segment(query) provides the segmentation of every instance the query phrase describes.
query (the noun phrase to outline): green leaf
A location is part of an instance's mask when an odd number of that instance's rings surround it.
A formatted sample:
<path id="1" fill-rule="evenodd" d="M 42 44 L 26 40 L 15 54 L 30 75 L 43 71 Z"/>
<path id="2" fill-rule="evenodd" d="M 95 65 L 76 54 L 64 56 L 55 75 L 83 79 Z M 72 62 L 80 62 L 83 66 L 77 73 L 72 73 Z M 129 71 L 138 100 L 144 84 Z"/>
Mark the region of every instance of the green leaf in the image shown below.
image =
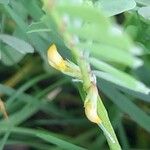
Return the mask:
<path id="1" fill-rule="evenodd" d="M 33 19 L 35 21 L 39 21 L 42 16 L 43 16 L 43 12 L 40 5 L 39 6 L 40 1 L 31 0 L 27 0 L 25 1 L 20 1 L 25 9 L 26 9 L 29 14 Z M 18 1 L 15 2 L 18 3 Z"/>
<path id="2" fill-rule="evenodd" d="M 4 34 L 0 34 L 0 40 L 6 44 L 10 46 L 14 49 L 23 54 L 29 53 L 33 53 L 34 51 L 33 47 L 31 45 L 24 41 L 13 36 Z"/>
<path id="3" fill-rule="evenodd" d="M 105 31 L 103 27 L 102 28 L 95 24 L 87 24 L 79 28 L 74 28 L 73 26 L 68 29 L 68 31 L 74 35 L 75 35 L 81 39 L 88 42 L 91 41 L 95 41 L 99 43 L 97 44 L 102 44 L 108 46 L 116 48 L 120 50 L 123 50 L 131 52 L 131 54 L 135 54 L 136 55 L 141 53 L 142 52 L 141 49 L 136 48 L 133 43 L 129 36 L 124 32 L 123 31 L 119 26 L 113 25 L 111 27 L 107 28 L 105 28 Z M 102 26 L 104 25 L 100 25 Z"/>
<path id="4" fill-rule="evenodd" d="M 130 149 L 129 143 L 127 137 L 126 133 L 124 132 L 126 132 L 124 128 L 122 118 L 121 118 L 118 124 L 118 129 L 119 133 L 118 131 L 119 134 L 122 147 L 122 149 Z"/>
<path id="5" fill-rule="evenodd" d="M 148 6 L 150 5 L 150 1 L 148 0 L 135 0 L 137 3 L 142 4 Z"/>
<path id="6" fill-rule="evenodd" d="M 0 150 L 3 150 L 6 143 L 10 134 L 9 128 L 8 131 L 7 131 L 2 139 L 1 141 L 0 139 Z"/>
<path id="7" fill-rule="evenodd" d="M 23 135 L 28 135 L 40 138 L 48 142 L 58 146 L 59 148 L 67 150 L 65 149 L 70 150 L 70 149 L 75 150 L 86 150 L 86 149 L 75 145 L 75 144 L 70 143 L 72 142 L 67 142 L 64 138 L 63 140 L 61 136 L 60 138 L 60 135 L 50 132 L 46 131 L 48 132 L 45 131 L 37 130 L 26 128 L 15 127 L 11 127 L 11 132 Z M 10 125 L 8 124 L 4 125 L 6 126 L 1 126 L 0 131 L 3 132 L 7 132 L 8 130 L 9 127 L 10 129 Z"/>
<path id="8" fill-rule="evenodd" d="M 73 18 L 79 19 L 79 18 L 83 20 L 84 21 L 90 22 L 92 23 L 94 22 L 98 24 L 98 25 L 104 27 L 102 28 L 106 28 L 110 25 L 108 20 L 106 19 L 105 18 L 103 14 L 100 10 L 96 9 L 94 9 L 94 7 L 87 5 L 76 5 L 70 4 L 72 5 L 66 4 L 68 5 L 59 5 L 57 8 L 60 14 L 63 18 L 66 14 Z M 106 26 L 103 26 L 104 25 Z"/>
<path id="9" fill-rule="evenodd" d="M 38 133 L 37 132 L 36 136 L 48 142 L 53 143 L 54 143 L 60 147 L 67 150 L 87 150 L 85 148 L 81 148 L 81 147 L 75 145 L 63 140 L 56 138 L 58 137 L 50 136 L 52 135 L 45 133 L 47 132 L 42 132 L 42 131 Z"/>
<path id="10" fill-rule="evenodd" d="M 28 13 L 24 6 L 25 5 L 22 5 L 21 1 L 13 1 L 15 0 L 11 1 L 11 4 L 7 7 L 11 6 L 13 12 L 16 12 L 14 13 L 19 14 L 20 17 L 24 20 L 27 18 Z M 18 9 L 15 9 L 16 8 Z M 24 22 L 25 22 L 26 21 L 24 21 Z"/>
<path id="11" fill-rule="evenodd" d="M 9 0 L 0 0 L 0 4 L 5 4 L 6 6 L 9 2 Z"/>
<path id="12" fill-rule="evenodd" d="M 14 12 L 16 11 L 9 6 L 5 5 L 5 7 L 4 7 L 6 11 L 7 13 L 8 11 L 8 13 L 11 17 L 16 23 L 20 28 L 22 30 L 25 32 L 26 30 L 27 25 L 26 24 L 23 19 L 23 18 L 20 17 L 18 13 L 17 15 L 17 12 Z M 16 9 L 17 11 L 17 8 Z"/>
<path id="13" fill-rule="evenodd" d="M 39 143 L 39 141 L 31 140 L 28 139 L 28 141 L 26 137 L 26 139 L 22 141 L 21 139 L 10 139 L 12 140 L 8 139 L 10 140 L 6 143 L 9 145 L 17 145 L 15 144 L 20 145 L 25 145 L 31 148 L 37 149 L 40 150 L 46 150 L 51 149 L 54 147 L 47 144 Z"/>
<path id="14" fill-rule="evenodd" d="M 26 54 L 23 54 L 13 49 L 12 47 L 8 46 L 3 46 L 2 50 L 1 51 L 1 60 L 4 64 L 9 66 L 14 65 L 14 64 L 19 62 L 24 56 Z"/>
<path id="15" fill-rule="evenodd" d="M 133 120 L 139 124 L 139 125 L 145 129 L 150 132 L 150 127 L 149 129 L 150 121 L 150 117 L 142 110 L 137 106 L 129 99 L 124 95 L 117 91 L 110 83 L 106 82 L 107 81 L 100 80 L 99 84 L 99 88 L 116 104 L 119 108 L 122 111 L 130 116 L 132 120 Z"/>
<path id="16" fill-rule="evenodd" d="M 100 7 L 106 14 L 108 16 L 113 16 L 120 13 L 133 9 L 136 5 L 135 1 L 133 0 L 100 0 L 96 3 L 96 7 Z"/>
<path id="17" fill-rule="evenodd" d="M 133 97 L 138 99 L 136 100 L 141 100 L 149 103 L 150 101 L 150 92 L 148 95 L 146 92 L 146 94 L 139 92 L 130 90 L 126 88 L 124 88 L 116 87 L 120 89 L 120 91 L 127 93 L 127 94 L 132 96 Z"/>
<path id="18" fill-rule="evenodd" d="M 143 17 L 146 19 L 149 19 L 150 21 L 150 6 L 146 6 L 148 7 L 142 7 L 138 9 L 138 13 Z"/>
<path id="19" fill-rule="evenodd" d="M 26 103 L 27 104 L 25 104 L 18 109 L 14 113 L 9 116 L 8 124 L 9 123 L 11 123 L 12 127 L 14 125 L 18 125 L 27 119 L 32 115 L 38 111 L 44 104 L 47 104 L 43 102 L 39 102 L 41 101 L 37 99 L 36 98 L 26 94 L 22 93 L 22 94 L 17 97 L 21 100 L 21 101 L 26 101 Z M 8 87 L 1 84 L 0 85 L 0 89 L 1 93 L 4 93 L 10 95 L 8 94 L 14 95 L 15 92 L 16 94 L 16 90 L 13 89 Z M 0 123 L 0 125 L 6 124 L 7 122 L 3 120 L 1 120 Z M 13 104 L 14 104 L 13 102 L 10 108 L 10 110 L 12 106 L 13 108 Z M 30 100 L 28 101 L 25 100 Z M 7 107 L 7 102 L 6 105 Z"/>
<path id="20" fill-rule="evenodd" d="M 85 43 L 81 44 L 78 44 L 78 46 L 85 50 L 89 50 L 91 54 L 95 57 L 105 61 L 113 63 L 111 62 L 113 62 L 121 64 L 132 67 L 133 68 L 135 68 L 141 66 L 143 64 L 142 60 L 141 60 L 138 58 L 132 55 L 130 52 L 121 50 L 115 47 L 110 46 L 108 45 L 92 43 L 91 44 Z"/>
<path id="21" fill-rule="evenodd" d="M 28 25 L 27 33 L 40 32 L 47 32 L 52 31 L 44 25 L 43 22 L 34 22 L 36 23 L 32 23 L 29 27 Z"/>
<path id="22" fill-rule="evenodd" d="M 41 80 L 42 80 L 46 78 L 51 76 L 47 74 L 43 74 L 41 75 L 40 75 L 32 79 L 31 79 L 20 87 L 19 88 L 15 93 L 16 94 L 9 94 L 11 95 L 10 98 L 7 99 L 7 107 L 11 107 L 12 103 L 13 105 L 14 100 L 16 100 L 19 96 L 20 98 L 24 96 L 22 94 L 28 89 L 37 83 Z M 50 91 L 49 89 L 48 93 Z M 40 91 L 39 95 L 41 93 Z"/>
<path id="23" fill-rule="evenodd" d="M 110 81 L 119 85 L 125 87 L 134 91 L 137 91 L 142 93 L 147 94 L 149 93 L 150 89 L 147 87 L 141 82 L 137 80 L 128 74 L 115 68 L 112 66 L 106 63 L 101 61 L 94 58 L 90 58 L 90 61 L 93 66 L 99 70 L 105 71 L 103 72 L 105 73 L 97 72 L 96 73 L 97 76 L 105 79 L 106 80 Z"/>
<path id="24" fill-rule="evenodd" d="M 68 114 L 64 111 L 63 111 L 58 108 L 54 107 L 54 105 L 45 105 L 45 103 L 47 104 L 45 99 L 42 101 L 37 98 L 34 97 L 24 93 L 23 90 L 27 90 L 25 89 L 28 88 L 38 80 L 36 79 L 32 79 L 35 81 L 30 81 L 23 85 L 19 90 L 20 91 L 15 90 L 12 88 L 6 86 L 2 84 L 0 84 L 0 91 L 2 94 L 6 94 L 6 95 L 10 96 L 10 99 L 7 99 L 10 101 L 7 101 L 6 106 L 11 112 L 14 104 L 15 106 L 15 102 L 20 104 L 21 101 L 21 105 L 23 103 L 22 102 L 26 104 L 31 104 L 31 105 L 35 103 L 36 106 L 33 106 L 33 108 L 37 107 L 45 111 L 45 110 L 49 112 L 57 115 L 62 117 L 66 117 L 66 113 L 68 118 Z M 15 115 L 11 116 L 12 122 L 13 124 L 17 124 L 31 116 L 33 111 L 34 114 L 36 111 L 36 110 L 34 111 L 30 110 L 27 114 L 24 112 L 22 112 L 26 114 L 21 117 L 21 116 L 16 119 L 14 119 L 15 117 Z M 52 90 L 53 84 L 49 86 L 48 89 L 46 89 L 38 93 L 37 97 L 40 97 L 45 91 L 45 90 L 49 90 L 48 92 Z M 23 107 L 21 108 L 26 108 L 21 106 L 17 107 L 17 109 Z M 19 101 L 13 101 L 16 100 L 19 99 Z M 56 89 L 56 85 L 54 85 L 55 87 Z M 44 108 L 43 106 L 44 104 Z M 42 109 L 41 107 L 42 105 Z M 16 114 L 17 116 L 17 113 Z M 16 121 L 18 122 L 15 122 Z"/>

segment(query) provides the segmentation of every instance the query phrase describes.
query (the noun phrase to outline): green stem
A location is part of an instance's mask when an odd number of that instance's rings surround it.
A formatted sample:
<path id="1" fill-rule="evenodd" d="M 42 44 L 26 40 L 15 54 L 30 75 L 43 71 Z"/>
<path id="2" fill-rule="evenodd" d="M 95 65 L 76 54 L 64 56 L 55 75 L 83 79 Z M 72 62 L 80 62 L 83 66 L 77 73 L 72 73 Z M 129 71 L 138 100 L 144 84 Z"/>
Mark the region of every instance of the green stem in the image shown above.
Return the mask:
<path id="1" fill-rule="evenodd" d="M 98 97 L 98 114 L 102 121 L 102 123 L 104 127 L 111 136 L 112 136 L 113 140 L 111 140 L 109 136 L 105 134 L 107 141 L 111 150 L 121 150 L 121 148 L 115 133 L 113 128 L 110 122 L 107 112 L 103 103 L 100 97 Z M 88 92 L 88 90 L 92 83 L 91 82 L 91 78 L 90 78 L 91 76 L 89 68 L 89 65 L 84 58 L 84 56 L 81 56 L 81 55 L 77 48 L 74 46 L 75 47 L 71 47 L 72 53 L 76 59 L 76 61 L 77 61 L 81 71 L 83 83 L 83 88 L 87 94 Z M 68 32 L 67 36 L 63 36 L 65 40 L 68 44 L 69 43 L 71 39 L 72 41 L 72 39 L 71 35 L 69 39 L 68 34 L 69 34 Z M 68 38 L 65 38 L 66 37 Z"/>
<path id="2" fill-rule="evenodd" d="M 99 95 L 98 98 L 98 104 L 97 102 L 98 108 L 97 106 L 98 110 L 98 114 L 102 121 L 102 124 L 99 124 L 100 127 L 103 131 L 106 137 L 108 143 L 111 150 L 120 150 L 121 148 L 115 133 L 113 128 L 110 122 L 107 111 L 105 108 L 105 107 Z M 79 56 L 78 61 L 79 59 L 78 63 L 79 67 L 80 67 L 83 79 L 83 88 L 87 90 L 90 86 L 91 82 L 90 76 L 90 72 L 88 68 L 88 64 L 89 65 L 83 57 L 81 60 Z M 111 139 L 109 135 L 108 136 L 108 134 L 111 135 Z M 87 94 L 87 91 L 86 92 Z M 112 137 L 113 139 L 112 138 L 111 140 Z"/>
<path id="3" fill-rule="evenodd" d="M 104 105 L 100 97 L 98 97 L 98 114 L 100 117 L 105 128 L 113 138 L 113 140 L 112 140 L 107 136 L 105 134 L 108 143 L 111 150 L 120 150 L 121 148 L 115 133 L 110 121 L 108 115 L 107 110 L 106 110 Z M 112 141 L 114 140 L 115 142 Z"/>
<path id="4" fill-rule="evenodd" d="M 57 25 L 59 30 L 63 37 L 64 41 L 65 41 L 72 52 L 72 54 L 74 57 L 80 68 L 83 82 L 83 88 L 87 95 L 89 87 L 93 84 L 91 80 L 92 75 L 90 70 L 89 63 L 83 58 L 85 57 L 81 55 L 80 51 L 76 47 L 76 43 L 75 43 L 73 38 L 70 34 L 70 33 L 66 31 L 67 30 L 61 30 L 63 25 L 62 20 L 59 15 L 58 15 L 56 11 L 52 11 L 54 12 L 50 12 L 50 13 L 56 22 Z M 101 129 L 103 129 L 105 135 L 108 142 L 109 146 L 111 150 L 120 150 L 121 148 L 118 141 L 113 128 L 111 124 L 106 110 L 99 96 L 98 98 L 98 104 L 97 102 L 98 108 L 98 114 L 102 121 L 102 124 L 100 125 Z M 114 139 L 113 140 L 109 137 L 111 136 Z M 62 28 L 64 29 L 64 27 Z"/>
<path id="5" fill-rule="evenodd" d="M 91 81 L 89 73 L 91 71 L 87 68 L 89 68 L 89 64 L 85 61 L 84 56 L 79 56 L 78 61 L 77 61 L 81 71 L 83 83 L 83 87 L 86 92 L 87 88 L 88 90 L 91 85 Z"/>

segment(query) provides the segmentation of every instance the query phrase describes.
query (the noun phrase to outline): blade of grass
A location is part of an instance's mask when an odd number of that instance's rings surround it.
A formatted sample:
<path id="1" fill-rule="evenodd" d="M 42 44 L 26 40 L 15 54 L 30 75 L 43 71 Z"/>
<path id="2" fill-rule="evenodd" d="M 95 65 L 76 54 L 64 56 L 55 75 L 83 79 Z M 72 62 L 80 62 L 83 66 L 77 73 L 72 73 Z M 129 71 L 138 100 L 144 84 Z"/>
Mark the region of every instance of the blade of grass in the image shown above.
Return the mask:
<path id="1" fill-rule="evenodd" d="M 150 127 L 149 129 L 150 121 L 150 117 L 142 110 L 137 106 L 128 98 L 113 87 L 113 85 L 103 80 L 99 80 L 99 84 L 98 84 L 100 88 L 110 99 L 111 100 L 120 108 L 120 110 L 127 114 L 131 117 L 131 119 L 138 123 L 138 124 L 146 130 L 150 132 Z"/>
<path id="2" fill-rule="evenodd" d="M 0 150 L 3 150 L 6 143 L 10 134 L 10 131 L 7 131 L 4 136 L 0 142 Z"/>
<path id="3" fill-rule="evenodd" d="M 86 149 L 75 145 L 71 143 L 66 141 L 66 140 L 59 138 L 61 137 L 57 134 L 52 133 L 47 131 L 48 132 L 44 131 L 31 129 L 25 128 L 14 127 L 10 130 L 13 132 L 19 134 L 31 135 L 35 137 L 37 137 L 43 140 L 58 146 L 58 147 L 69 150 L 71 149 L 74 150 L 84 150 Z M 8 128 L 6 125 L 5 126 L 1 126 L 0 131 L 2 132 L 6 132 Z"/>
<path id="4" fill-rule="evenodd" d="M 29 146 L 36 149 L 41 150 L 47 150 L 52 148 L 54 146 L 51 146 L 47 144 L 37 143 L 39 142 L 33 141 L 24 141 L 26 140 L 22 141 L 21 141 L 13 139 L 14 140 L 8 140 L 6 144 L 9 145 L 24 145 Z"/>
<path id="5" fill-rule="evenodd" d="M 9 99 L 7 99 L 8 103 L 7 101 L 7 107 L 9 107 L 14 101 L 16 99 L 25 91 L 31 87 L 38 82 L 44 79 L 49 77 L 51 75 L 45 74 L 41 74 L 43 75 L 40 75 L 36 77 L 32 78 L 34 79 L 29 79 L 31 80 L 27 82 L 18 89 L 17 90 L 12 96 L 11 95 Z"/>
<path id="6" fill-rule="evenodd" d="M 93 66 L 98 69 L 103 71 L 105 72 L 95 72 L 98 77 L 103 77 L 103 78 L 108 80 L 109 81 L 115 82 L 115 83 L 119 85 L 130 89 L 134 91 L 140 92 L 146 94 L 148 94 L 150 90 L 148 87 L 141 82 L 137 80 L 130 75 L 124 72 L 119 70 L 111 65 L 108 64 L 95 58 L 90 58 L 90 61 Z"/>
<path id="7" fill-rule="evenodd" d="M 45 104 L 43 103 L 48 101 L 45 99 L 41 99 L 44 101 L 39 100 L 39 99 L 27 94 L 23 93 L 17 98 L 19 98 L 21 102 L 22 101 L 26 104 L 31 102 L 29 101 L 35 101 L 35 103 L 39 103 L 42 105 L 40 106 L 44 105 L 44 107 L 41 107 L 41 111 L 42 110 L 47 113 L 50 114 L 52 113 L 53 114 L 60 116 L 64 118 L 68 117 L 69 113 L 67 116 L 67 112 L 63 110 L 59 110 L 61 109 L 52 104 L 50 105 L 48 105 L 48 102 L 46 106 Z M 16 89 L 15 91 L 14 89 L 1 84 L 0 85 L 0 89 L 1 93 L 5 94 L 9 96 L 11 96 L 15 94 L 16 93 Z M 12 106 L 13 108 L 14 103 Z M 7 109 L 7 106 L 6 107 Z"/>
<path id="8" fill-rule="evenodd" d="M 66 78 L 62 78 L 64 79 L 61 79 L 57 81 L 52 85 L 49 86 L 40 92 L 35 96 L 38 98 L 40 98 L 44 96 L 50 91 L 57 87 L 59 87 L 64 84 L 70 81 Z"/>
<path id="9" fill-rule="evenodd" d="M 43 99 L 42 101 L 27 94 L 21 94 L 20 97 L 20 99 L 24 99 L 27 103 L 25 106 L 15 113 L 13 115 L 9 116 L 9 118 L 8 122 L 9 122 L 13 125 L 17 125 L 21 123 L 31 116 L 33 114 L 39 110 L 43 105 L 48 104 L 46 103 L 48 102 Z M 14 90 L 10 88 L 4 87 L 6 86 L 0 85 L 0 89 L 3 89 L 6 93 L 5 89 L 7 88 L 7 90 L 9 90 L 10 93 L 9 94 L 15 91 L 16 90 Z M 5 124 L 5 121 L 1 121 L 0 124 Z M 52 100 L 54 98 L 53 96 Z"/>
<path id="10" fill-rule="evenodd" d="M 121 118 L 118 124 L 118 128 L 119 132 L 118 132 L 120 136 L 120 141 L 123 149 L 130 149 L 128 140 L 123 126 Z"/>
<path id="11" fill-rule="evenodd" d="M 0 40 L 10 46 L 14 49 L 21 53 L 25 54 L 28 53 L 33 53 L 34 52 L 34 48 L 28 43 L 23 40 L 20 39 L 13 36 L 12 36 L 5 34 L 0 34 Z"/>
<path id="12" fill-rule="evenodd" d="M 36 134 L 38 137 L 46 141 L 51 143 L 55 143 L 57 145 L 62 147 L 60 148 L 63 148 L 67 150 L 71 150 L 69 149 L 74 150 L 85 150 L 87 149 L 83 148 L 80 147 L 67 142 L 68 141 L 64 141 L 60 139 L 53 137 L 49 134 L 48 134 L 45 132 L 40 132 Z"/>

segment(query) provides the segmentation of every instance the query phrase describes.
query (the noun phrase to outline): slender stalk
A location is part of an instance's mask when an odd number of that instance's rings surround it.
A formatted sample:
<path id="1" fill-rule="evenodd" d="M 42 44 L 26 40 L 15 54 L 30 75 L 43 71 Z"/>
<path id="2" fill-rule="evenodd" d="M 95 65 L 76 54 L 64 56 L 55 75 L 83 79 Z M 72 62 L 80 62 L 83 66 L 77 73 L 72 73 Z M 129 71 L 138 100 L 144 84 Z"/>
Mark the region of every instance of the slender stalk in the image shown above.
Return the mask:
<path id="1" fill-rule="evenodd" d="M 115 133 L 113 128 L 110 122 L 107 111 L 105 108 L 105 107 L 99 95 L 98 97 L 97 107 L 98 109 L 98 114 L 100 118 L 102 121 L 102 123 L 97 125 L 103 130 L 103 131 L 108 143 L 111 150 L 120 150 L 121 148 Z M 89 68 L 87 66 L 89 65 L 84 58 L 80 59 L 80 58 L 77 59 L 79 60 L 78 63 L 79 67 L 80 67 L 83 79 L 83 88 L 87 90 L 88 90 L 88 89 L 90 85 L 91 83 L 92 85 L 90 78 L 91 75 L 90 74 Z"/>
<path id="2" fill-rule="evenodd" d="M 92 76 L 92 74 L 90 70 L 90 66 L 89 64 L 84 57 L 83 53 L 80 52 L 78 47 L 76 47 L 76 42 L 75 40 L 66 29 L 66 25 L 64 23 L 62 19 L 56 11 L 49 11 L 49 8 L 45 7 L 47 6 L 45 2 L 44 9 L 45 11 L 53 17 L 58 27 L 58 29 L 67 45 L 70 49 L 75 59 L 79 66 L 81 73 L 83 84 L 83 88 L 86 94 L 88 94 L 89 90 L 90 87 L 94 85 L 97 90 L 96 83 L 96 81 L 93 81 Z M 111 150 L 120 150 L 121 148 L 118 141 L 113 128 L 111 124 L 106 110 L 99 95 L 98 94 L 97 101 L 97 111 L 98 115 L 101 120 L 101 121 L 98 125 L 103 131 L 108 143 Z"/>
<path id="3" fill-rule="evenodd" d="M 101 96 L 98 96 L 98 100 L 97 104 L 98 108 L 98 114 L 101 120 L 102 120 L 102 124 L 98 124 L 103 131 L 105 136 L 106 136 L 107 141 L 111 150 L 120 150 L 121 148 L 115 133 L 113 128 L 110 122 L 107 111 L 100 97 Z M 81 56 L 80 52 L 75 46 L 70 49 L 73 50 L 73 54 L 76 54 L 75 59 L 76 57 L 76 61 L 77 61 L 81 71 L 83 83 L 83 88 L 87 94 L 88 92 L 88 90 L 92 83 L 91 80 L 91 72 L 89 68 L 89 64 L 84 57 L 85 56 Z M 65 40 L 67 40 L 69 44 L 70 41 L 68 41 L 69 38 L 66 39 L 65 36 L 63 36 Z M 70 40 L 72 39 L 70 35 Z"/>
<path id="4" fill-rule="evenodd" d="M 100 117 L 102 121 L 103 125 L 105 128 L 113 138 L 113 140 L 111 140 L 109 136 L 105 135 L 107 139 L 107 141 L 111 150 L 120 150 L 121 148 L 115 133 L 110 121 L 108 115 L 107 111 L 100 97 L 98 97 L 98 114 Z"/>

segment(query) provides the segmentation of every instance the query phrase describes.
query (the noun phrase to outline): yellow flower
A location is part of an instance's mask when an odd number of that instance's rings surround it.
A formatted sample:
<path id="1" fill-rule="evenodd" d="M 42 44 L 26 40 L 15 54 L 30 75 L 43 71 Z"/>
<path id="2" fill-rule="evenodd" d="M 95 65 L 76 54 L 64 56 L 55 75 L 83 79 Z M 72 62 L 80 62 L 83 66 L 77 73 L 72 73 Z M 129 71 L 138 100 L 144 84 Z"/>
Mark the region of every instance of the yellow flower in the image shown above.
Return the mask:
<path id="1" fill-rule="evenodd" d="M 65 71 L 67 69 L 66 62 L 57 51 L 57 49 L 55 45 L 56 44 L 52 44 L 49 48 L 48 51 L 48 55 L 47 53 L 48 57 L 48 61 L 50 65 L 56 69 L 61 71 Z"/>
<path id="2" fill-rule="evenodd" d="M 89 87 L 88 95 L 87 93 L 86 99 L 84 103 L 85 111 L 85 113 L 88 119 L 92 122 L 97 124 L 103 131 L 106 136 L 114 143 L 115 143 L 115 139 L 114 138 L 109 132 L 98 115 L 97 110 L 97 105 L 98 95 L 98 91 L 96 87 L 97 86 L 91 85 L 90 89 Z"/>
<path id="3" fill-rule="evenodd" d="M 96 85 L 91 85 L 90 89 L 89 87 L 88 95 L 87 93 L 86 99 L 84 103 L 85 111 L 85 113 L 88 119 L 92 122 L 99 124 L 101 123 L 101 120 L 98 115 L 97 110 L 97 105 L 98 91 L 96 87 L 94 86 Z"/>
<path id="4" fill-rule="evenodd" d="M 97 113 L 97 108 L 94 103 L 93 104 L 91 100 L 90 100 L 86 102 L 84 106 L 85 108 L 85 113 L 87 117 L 91 122 L 99 124 L 101 123 L 101 119 L 99 117 Z"/>
<path id="5" fill-rule="evenodd" d="M 81 75 L 80 70 L 78 66 L 72 62 L 68 60 L 64 60 L 58 52 L 56 47 L 55 44 L 52 44 L 49 48 L 47 53 L 48 57 L 48 61 L 51 66 L 60 71 L 63 72 L 63 73 L 76 78 L 77 79 L 81 80 Z"/>

